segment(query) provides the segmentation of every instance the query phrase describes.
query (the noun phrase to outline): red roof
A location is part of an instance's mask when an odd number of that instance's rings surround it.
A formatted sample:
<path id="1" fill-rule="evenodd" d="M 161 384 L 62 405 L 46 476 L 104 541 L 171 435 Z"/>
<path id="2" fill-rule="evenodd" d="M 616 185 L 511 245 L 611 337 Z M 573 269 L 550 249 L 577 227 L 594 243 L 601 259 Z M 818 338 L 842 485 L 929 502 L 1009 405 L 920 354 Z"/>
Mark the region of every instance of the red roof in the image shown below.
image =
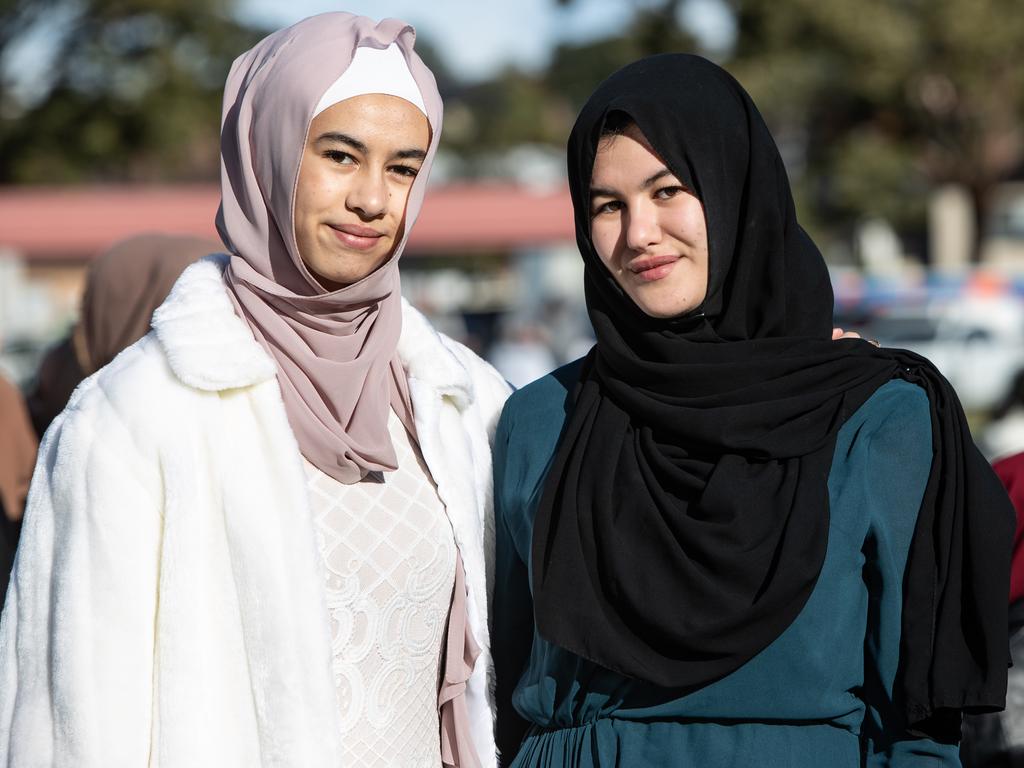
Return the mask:
<path id="1" fill-rule="evenodd" d="M 214 220 L 220 197 L 217 185 L 193 186 L 120 186 L 55 188 L 11 187 L 0 189 L 0 246 L 8 246 L 31 260 L 88 259 L 125 237 L 145 231 L 191 234 L 215 238 Z M 459 252 L 506 249 L 574 241 L 574 232 L 571 205 L 567 189 L 541 191 L 506 183 L 493 182 L 433 187 L 429 192 L 408 246 L 411 252 Z"/>

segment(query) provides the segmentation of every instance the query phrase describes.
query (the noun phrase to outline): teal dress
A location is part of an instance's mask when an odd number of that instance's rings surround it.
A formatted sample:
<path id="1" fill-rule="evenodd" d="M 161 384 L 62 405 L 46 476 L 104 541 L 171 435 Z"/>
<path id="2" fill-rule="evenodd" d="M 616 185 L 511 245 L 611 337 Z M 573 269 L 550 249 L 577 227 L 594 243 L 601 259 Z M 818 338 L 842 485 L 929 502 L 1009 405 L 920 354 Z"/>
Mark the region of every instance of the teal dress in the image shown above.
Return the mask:
<path id="1" fill-rule="evenodd" d="M 533 622 L 530 571 L 532 525 L 544 481 L 567 415 L 569 394 L 579 375 L 580 360 L 512 394 L 501 416 L 495 441 L 496 557 L 493 650 L 497 676 L 498 738 L 504 765 L 519 768 L 607 767 L 756 768 L 850 768 L 892 766 L 960 766 L 957 747 L 910 735 L 892 694 L 899 656 L 903 571 L 931 461 L 931 425 L 928 400 L 922 389 L 903 381 L 891 381 L 879 389 L 840 429 L 829 479 L 830 523 L 826 560 L 810 599 L 792 625 L 758 655 L 730 675 L 697 691 L 681 692 L 626 678 L 543 640 Z"/>

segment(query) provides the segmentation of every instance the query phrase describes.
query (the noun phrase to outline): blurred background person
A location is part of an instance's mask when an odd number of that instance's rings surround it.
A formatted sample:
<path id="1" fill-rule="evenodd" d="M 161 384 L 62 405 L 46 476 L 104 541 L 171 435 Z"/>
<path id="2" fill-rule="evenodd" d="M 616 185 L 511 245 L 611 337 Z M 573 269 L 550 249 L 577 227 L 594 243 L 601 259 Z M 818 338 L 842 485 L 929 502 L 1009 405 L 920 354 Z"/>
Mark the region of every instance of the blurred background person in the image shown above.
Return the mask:
<path id="1" fill-rule="evenodd" d="M 8 380 L 0 374 L 0 497 L 3 501 L 6 521 L 17 521 L 21 518 L 35 461 L 38 443 L 31 426 L 23 397 L 18 389 Z"/>
<path id="2" fill-rule="evenodd" d="M 1014 376 L 1011 387 L 1002 400 L 993 410 L 990 421 L 985 427 L 981 435 L 980 446 L 991 460 L 998 460 L 1024 451 L 1024 370 Z M 1024 491 L 1020 499 L 1024 500 Z"/>
<path id="3" fill-rule="evenodd" d="M 1003 712 L 965 718 L 961 755 L 964 768 L 1021 768 L 1024 764 L 1024 453 L 1017 453 L 993 463 L 993 467 L 1008 493 L 1016 511 L 1017 523 L 1013 546 L 1010 587 L 1009 625 L 1008 629 L 1012 666 L 1009 671 L 1006 707 Z"/>
<path id="4" fill-rule="evenodd" d="M 185 267 L 204 255 L 222 251 L 223 247 L 214 241 L 190 236 L 150 233 L 135 236 L 118 243 L 96 258 L 89 266 L 78 320 L 68 335 L 49 350 L 42 360 L 27 399 L 33 427 L 40 440 L 53 419 L 65 406 L 72 392 L 80 381 L 106 365 L 121 351 L 148 333 L 153 312 L 164 300 Z"/>
<path id="5" fill-rule="evenodd" d="M 509 318 L 503 325 L 501 337 L 491 348 L 488 357 L 490 361 L 512 386 L 518 388 L 545 375 L 557 367 L 558 363 L 545 336 L 544 330 L 538 325 L 526 318 Z"/>
<path id="6" fill-rule="evenodd" d="M 18 533 L 37 453 L 37 442 L 21 392 L 8 380 L 0 374 L 0 589 L 5 593 L 18 537 Z M 0 608 L 5 600 L 0 594 Z"/>

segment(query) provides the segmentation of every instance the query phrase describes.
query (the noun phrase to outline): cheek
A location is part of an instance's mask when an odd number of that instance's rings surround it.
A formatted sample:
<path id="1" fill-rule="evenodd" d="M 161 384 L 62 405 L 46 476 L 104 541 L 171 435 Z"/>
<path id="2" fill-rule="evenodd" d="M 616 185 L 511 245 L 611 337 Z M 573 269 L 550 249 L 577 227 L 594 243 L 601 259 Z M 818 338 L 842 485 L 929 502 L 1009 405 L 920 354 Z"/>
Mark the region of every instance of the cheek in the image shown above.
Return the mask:
<path id="1" fill-rule="evenodd" d="M 684 219 L 684 226 L 686 239 L 706 255 L 707 252 L 707 240 L 706 223 L 702 207 L 698 204 L 689 206 Z"/>
<path id="2" fill-rule="evenodd" d="M 403 220 L 406 212 L 406 208 L 412 185 L 410 184 L 405 185 L 393 184 L 389 187 L 388 208 L 389 214 L 397 221 Z"/>
<path id="3" fill-rule="evenodd" d="M 306 217 L 315 216 L 330 208 L 334 201 L 338 199 L 340 192 L 339 183 L 340 179 L 339 175 L 324 169 L 317 164 L 312 164 L 308 171 L 304 169 L 300 172 L 300 176 L 296 191 L 296 218 L 301 214 Z"/>
<path id="4" fill-rule="evenodd" d="M 313 174 L 303 171 L 300 175 L 296 190 L 294 216 L 297 223 L 304 220 L 315 206 L 315 200 L 316 196 L 315 191 L 316 181 L 312 178 Z"/>
<path id="5" fill-rule="evenodd" d="M 615 250 L 615 245 L 618 240 L 618 234 L 617 227 L 610 222 L 595 219 L 591 227 L 591 239 L 598 256 L 613 274 L 618 270 L 614 264 Z"/>

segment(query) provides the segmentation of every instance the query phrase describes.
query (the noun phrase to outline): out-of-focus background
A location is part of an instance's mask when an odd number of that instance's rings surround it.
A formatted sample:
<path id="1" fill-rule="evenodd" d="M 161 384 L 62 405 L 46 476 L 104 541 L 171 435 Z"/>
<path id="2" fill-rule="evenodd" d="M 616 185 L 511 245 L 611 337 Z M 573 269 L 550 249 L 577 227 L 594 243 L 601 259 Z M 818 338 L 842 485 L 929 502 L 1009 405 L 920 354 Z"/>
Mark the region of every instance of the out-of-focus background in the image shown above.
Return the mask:
<path id="1" fill-rule="evenodd" d="M 349 0 L 0 0 L 0 369 L 24 388 L 31 388 L 40 357 L 75 322 L 88 264 L 113 243 L 142 231 L 213 236 L 218 192 L 218 137 L 221 88 L 231 60 L 268 31 L 315 13 L 337 10 L 403 18 L 418 27 L 418 49 L 436 74 L 446 105 L 444 134 L 427 201 L 403 261 L 403 291 L 444 329 L 488 357 L 517 385 L 585 352 L 591 342 L 564 174 L 564 144 L 577 110 L 596 84 L 618 67 L 640 56 L 665 51 L 697 51 L 726 66 L 751 92 L 774 132 L 791 176 L 801 221 L 821 247 L 832 269 L 838 324 L 929 356 L 955 385 L 989 456 L 1024 449 L 1024 4 L 1019 0 L 771 0 Z"/>

